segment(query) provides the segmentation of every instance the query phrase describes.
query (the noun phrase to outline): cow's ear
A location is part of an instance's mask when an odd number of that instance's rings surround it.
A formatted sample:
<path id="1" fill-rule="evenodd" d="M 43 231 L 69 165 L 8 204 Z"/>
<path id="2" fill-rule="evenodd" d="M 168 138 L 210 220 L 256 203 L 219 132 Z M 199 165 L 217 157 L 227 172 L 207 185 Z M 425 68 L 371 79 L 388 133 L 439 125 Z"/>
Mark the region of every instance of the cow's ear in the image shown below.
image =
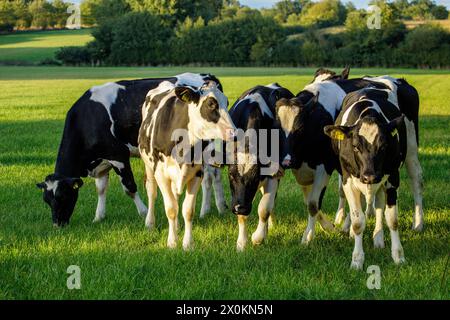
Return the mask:
<path id="1" fill-rule="evenodd" d="M 398 117 L 389 122 L 386 126 L 389 133 L 393 136 L 399 135 L 398 134 L 398 129 L 403 123 L 404 125 L 404 120 L 405 116 L 403 115 L 402 115 Z"/>
<path id="2" fill-rule="evenodd" d="M 342 72 L 341 75 L 342 79 L 347 79 L 349 78 L 350 68 L 349 66 L 346 66 Z"/>
<path id="3" fill-rule="evenodd" d="M 82 179 L 78 178 L 67 178 L 69 179 L 65 179 L 65 181 L 72 189 L 77 190 L 83 186 L 83 182 Z"/>
<path id="4" fill-rule="evenodd" d="M 37 188 L 38 188 L 44 191 L 46 188 L 46 184 L 45 182 L 41 182 L 41 183 L 36 184 Z"/>
<path id="5" fill-rule="evenodd" d="M 352 127 L 345 126 L 341 126 L 329 125 L 324 127 L 324 133 L 332 139 L 341 141 L 350 136 L 350 134 Z"/>
<path id="6" fill-rule="evenodd" d="M 189 87 L 180 86 L 175 88 L 175 93 L 177 97 L 178 98 L 183 101 L 187 103 L 198 103 L 200 98 L 200 94 L 196 91 Z"/>

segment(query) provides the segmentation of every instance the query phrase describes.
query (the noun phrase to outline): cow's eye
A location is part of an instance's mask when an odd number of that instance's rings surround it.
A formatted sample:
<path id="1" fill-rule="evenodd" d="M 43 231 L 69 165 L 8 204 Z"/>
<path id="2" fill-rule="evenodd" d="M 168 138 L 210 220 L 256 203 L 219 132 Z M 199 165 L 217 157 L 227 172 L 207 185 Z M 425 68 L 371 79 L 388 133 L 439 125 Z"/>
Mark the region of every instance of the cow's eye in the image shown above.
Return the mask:
<path id="1" fill-rule="evenodd" d="M 212 110 L 216 109 L 217 107 L 217 103 L 213 101 L 212 101 L 208 103 L 208 108 Z"/>

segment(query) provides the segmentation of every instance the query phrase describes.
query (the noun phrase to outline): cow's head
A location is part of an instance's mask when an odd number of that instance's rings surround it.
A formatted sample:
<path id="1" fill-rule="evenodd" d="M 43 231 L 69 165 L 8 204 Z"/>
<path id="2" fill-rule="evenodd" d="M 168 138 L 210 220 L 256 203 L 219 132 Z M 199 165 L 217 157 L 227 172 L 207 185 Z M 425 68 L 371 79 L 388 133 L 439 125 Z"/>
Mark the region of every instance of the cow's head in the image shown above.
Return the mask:
<path id="1" fill-rule="evenodd" d="M 195 137 L 202 140 L 217 139 L 222 139 L 227 141 L 233 138 L 235 133 L 235 127 L 228 113 L 228 99 L 218 87 L 216 81 L 207 81 L 201 88 L 195 88 L 188 86 L 176 86 L 175 91 L 176 97 L 189 105 L 189 129 Z"/>
<path id="2" fill-rule="evenodd" d="M 298 145 L 303 133 L 306 117 L 318 100 L 318 95 L 312 97 L 307 103 L 303 102 L 301 98 L 297 97 L 290 99 L 282 99 L 276 103 L 276 113 L 277 123 L 281 130 L 281 150 L 280 157 L 283 168 L 288 169 L 295 166 L 296 162 L 300 159 L 296 159 Z"/>
<path id="3" fill-rule="evenodd" d="M 43 191 L 43 200 L 50 206 L 52 214 L 52 219 L 54 226 L 63 226 L 69 223 L 70 218 L 73 213 L 78 196 L 79 188 L 83 185 L 83 181 L 79 178 L 68 178 L 55 174 L 53 174 L 46 177 L 44 182 L 37 184 L 37 187 Z"/>
<path id="4" fill-rule="evenodd" d="M 350 67 L 346 66 L 340 75 L 333 71 L 328 69 L 323 68 L 319 68 L 315 73 L 313 83 L 322 82 L 322 81 L 331 80 L 344 80 L 348 79 L 350 71 Z"/>
<path id="5" fill-rule="evenodd" d="M 357 124 L 350 126 L 329 125 L 324 128 L 324 132 L 333 139 L 340 141 L 339 154 L 342 163 L 351 174 L 359 179 L 362 184 L 377 184 L 382 181 L 386 162 L 390 162 L 395 155 L 399 153 L 398 129 L 404 122 L 404 117 L 403 115 L 385 124 L 377 118 L 373 117 L 363 117 Z"/>

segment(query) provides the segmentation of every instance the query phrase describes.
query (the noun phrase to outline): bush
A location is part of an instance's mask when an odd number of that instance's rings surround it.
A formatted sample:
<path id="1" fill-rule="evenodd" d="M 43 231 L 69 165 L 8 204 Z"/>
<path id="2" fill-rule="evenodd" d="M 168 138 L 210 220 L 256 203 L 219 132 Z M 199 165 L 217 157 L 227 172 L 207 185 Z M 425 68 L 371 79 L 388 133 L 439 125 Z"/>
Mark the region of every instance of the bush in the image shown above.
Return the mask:
<path id="1" fill-rule="evenodd" d="M 158 16 L 145 12 L 133 12 L 125 15 L 118 20 L 112 27 L 112 34 L 111 53 L 108 59 L 112 64 L 121 65 L 133 64 L 142 65 L 156 65 L 170 62 L 170 48 L 168 44 L 172 35 L 172 30 L 165 26 L 162 21 Z"/>
<path id="2" fill-rule="evenodd" d="M 50 66 L 61 66 L 62 64 L 61 62 L 52 58 L 45 58 L 39 62 L 39 65 Z"/>
<path id="3" fill-rule="evenodd" d="M 64 65 L 76 65 L 76 66 L 88 64 L 91 62 L 91 55 L 87 47 L 78 47 L 72 46 L 74 47 L 63 47 L 58 50 L 55 54 L 56 59 L 61 61 Z"/>

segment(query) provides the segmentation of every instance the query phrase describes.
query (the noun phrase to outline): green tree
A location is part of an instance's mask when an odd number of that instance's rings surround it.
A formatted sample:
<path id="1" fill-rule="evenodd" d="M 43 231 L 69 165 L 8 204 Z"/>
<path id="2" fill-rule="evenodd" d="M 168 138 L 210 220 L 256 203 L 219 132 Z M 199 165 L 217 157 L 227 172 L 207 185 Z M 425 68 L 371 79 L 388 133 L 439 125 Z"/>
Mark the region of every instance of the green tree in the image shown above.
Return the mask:
<path id="1" fill-rule="evenodd" d="M 312 26 L 325 27 L 342 24 L 345 20 L 346 15 L 345 8 L 339 0 L 324 0 L 313 4 L 307 7 L 306 10 L 303 10 L 300 16 L 300 21 L 302 25 L 307 26 Z"/>
<path id="2" fill-rule="evenodd" d="M 443 20 L 448 19 L 449 15 L 449 13 L 445 6 L 441 5 L 437 5 L 432 8 L 431 11 L 432 16 L 436 19 Z"/>

